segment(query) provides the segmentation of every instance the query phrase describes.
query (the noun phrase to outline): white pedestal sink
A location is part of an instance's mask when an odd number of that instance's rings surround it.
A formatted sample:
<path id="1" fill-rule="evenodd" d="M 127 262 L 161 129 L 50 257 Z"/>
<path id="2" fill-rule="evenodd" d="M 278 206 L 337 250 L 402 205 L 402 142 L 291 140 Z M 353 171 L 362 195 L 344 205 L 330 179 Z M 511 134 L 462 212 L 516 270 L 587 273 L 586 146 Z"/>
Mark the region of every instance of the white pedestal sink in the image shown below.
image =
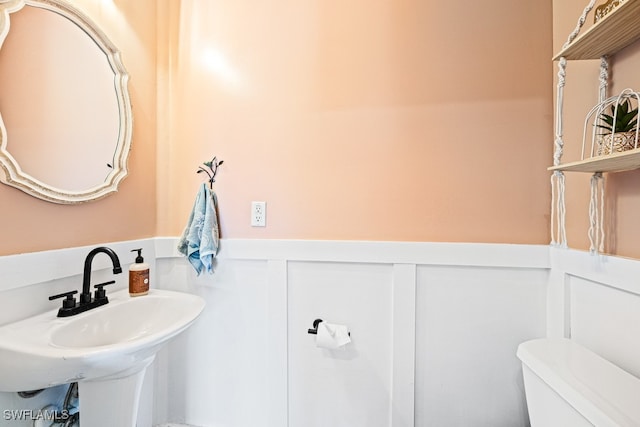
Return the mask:
<path id="1" fill-rule="evenodd" d="M 0 327 L 0 391 L 11 392 L 34 390 L 77 381 L 79 388 L 80 416 L 82 425 L 93 427 L 134 427 L 142 383 L 145 371 L 162 345 L 192 324 L 202 311 L 205 304 L 203 299 L 194 295 L 170 291 L 152 290 L 147 296 L 129 297 L 127 290 L 109 293 L 110 303 L 71 317 L 58 319 L 56 310 Z"/>

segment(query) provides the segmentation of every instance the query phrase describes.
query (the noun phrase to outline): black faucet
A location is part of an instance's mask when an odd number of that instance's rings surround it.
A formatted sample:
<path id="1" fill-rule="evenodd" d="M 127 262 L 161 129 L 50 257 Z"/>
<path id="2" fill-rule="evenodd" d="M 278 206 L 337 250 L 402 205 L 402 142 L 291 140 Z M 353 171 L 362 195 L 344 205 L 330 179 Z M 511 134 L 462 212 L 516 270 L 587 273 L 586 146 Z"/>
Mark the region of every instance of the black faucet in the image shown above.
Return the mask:
<path id="1" fill-rule="evenodd" d="M 80 296 L 80 304 L 86 303 L 90 303 L 92 299 L 90 289 L 91 269 L 93 258 L 99 253 L 105 253 L 110 257 L 113 265 L 113 273 L 116 274 L 122 273 L 122 269 L 120 265 L 119 259 L 115 252 L 111 249 L 106 247 L 98 247 L 90 251 L 85 260 L 84 266 L 83 283 L 82 292 Z"/>
<path id="2" fill-rule="evenodd" d="M 99 253 L 105 253 L 110 257 L 113 265 L 113 273 L 118 274 L 122 272 L 119 259 L 117 255 L 112 249 L 105 247 L 98 247 L 89 252 L 85 260 L 84 266 L 83 283 L 82 292 L 77 304 L 73 296 L 78 291 L 72 291 L 48 297 L 49 300 L 64 297 L 63 304 L 58 313 L 58 317 L 65 317 L 74 315 L 108 303 L 108 299 L 103 288 L 104 286 L 115 283 L 115 281 L 111 281 L 95 285 L 95 298 L 92 298 L 90 287 L 91 275 L 91 269 L 93 258 Z"/>

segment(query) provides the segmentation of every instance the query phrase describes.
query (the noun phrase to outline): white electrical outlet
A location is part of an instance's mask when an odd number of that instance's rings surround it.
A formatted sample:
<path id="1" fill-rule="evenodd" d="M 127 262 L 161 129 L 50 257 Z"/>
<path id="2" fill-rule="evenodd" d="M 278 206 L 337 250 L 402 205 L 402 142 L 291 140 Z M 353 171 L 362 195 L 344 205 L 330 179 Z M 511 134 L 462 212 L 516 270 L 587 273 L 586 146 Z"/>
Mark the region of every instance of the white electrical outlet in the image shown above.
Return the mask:
<path id="1" fill-rule="evenodd" d="M 251 204 L 251 226 L 258 227 L 266 227 L 266 202 L 262 201 L 253 201 Z"/>

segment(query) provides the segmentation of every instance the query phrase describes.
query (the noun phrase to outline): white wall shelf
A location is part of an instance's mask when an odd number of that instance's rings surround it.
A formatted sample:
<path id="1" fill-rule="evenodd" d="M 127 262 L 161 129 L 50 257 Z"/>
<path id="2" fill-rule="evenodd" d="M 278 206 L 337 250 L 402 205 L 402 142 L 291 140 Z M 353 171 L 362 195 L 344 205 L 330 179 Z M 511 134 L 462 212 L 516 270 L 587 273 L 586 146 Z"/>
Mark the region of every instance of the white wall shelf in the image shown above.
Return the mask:
<path id="1" fill-rule="evenodd" d="M 640 0 L 626 0 L 577 38 L 570 44 L 556 55 L 553 59 L 557 60 L 563 57 L 569 60 L 598 59 L 605 55 L 612 55 L 640 39 Z"/>
<path id="2" fill-rule="evenodd" d="M 559 171 L 588 172 L 592 173 L 599 172 L 615 172 L 638 169 L 640 168 L 640 148 L 623 152 L 594 157 L 583 160 L 561 164 L 557 166 L 548 167 L 548 170 L 552 171 L 561 170 Z"/>
<path id="3" fill-rule="evenodd" d="M 602 18 L 595 24 L 577 37 L 552 59 L 557 60 L 563 57 L 568 60 L 598 59 L 604 56 L 609 56 L 614 54 L 640 39 L 640 0 L 626 0 Z M 577 161 L 564 163 L 549 167 L 549 171 L 563 171 L 592 173 L 601 172 L 616 172 L 640 169 L 640 149 L 629 150 L 629 151 L 602 156 L 596 156 Z"/>

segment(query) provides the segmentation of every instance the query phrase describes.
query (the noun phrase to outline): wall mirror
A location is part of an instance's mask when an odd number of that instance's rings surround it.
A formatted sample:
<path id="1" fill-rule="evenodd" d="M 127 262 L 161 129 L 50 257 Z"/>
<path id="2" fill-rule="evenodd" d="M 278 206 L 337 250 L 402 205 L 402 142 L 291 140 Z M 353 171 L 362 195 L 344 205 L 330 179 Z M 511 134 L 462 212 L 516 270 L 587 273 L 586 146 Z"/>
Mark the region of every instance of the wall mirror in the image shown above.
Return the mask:
<path id="1" fill-rule="evenodd" d="M 0 0 L 0 181 L 46 201 L 67 204 L 81 203 L 99 199 L 114 192 L 127 173 L 127 160 L 131 143 L 132 121 L 131 105 L 127 87 L 128 75 L 121 61 L 119 52 L 100 29 L 78 10 L 61 0 Z"/>

